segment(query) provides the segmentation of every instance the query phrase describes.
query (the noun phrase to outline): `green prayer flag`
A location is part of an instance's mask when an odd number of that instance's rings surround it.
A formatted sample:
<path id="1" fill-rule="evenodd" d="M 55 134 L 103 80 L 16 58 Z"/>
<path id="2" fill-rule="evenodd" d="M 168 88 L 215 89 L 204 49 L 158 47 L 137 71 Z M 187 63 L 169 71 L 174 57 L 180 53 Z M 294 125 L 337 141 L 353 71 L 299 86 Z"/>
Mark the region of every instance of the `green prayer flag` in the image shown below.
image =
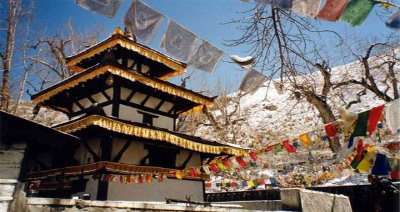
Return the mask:
<path id="1" fill-rule="evenodd" d="M 355 127 L 353 135 L 356 136 L 365 136 L 367 135 L 368 125 L 369 114 L 370 110 L 363 112 L 359 114 L 358 115 L 357 123 Z"/>
<path id="2" fill-rule="evenodd" d="M 350 0 L 345 9 L 345 10 L 340 19 L 349 23 L 353 26 L 358 26 L 362 24 L 368 16 L 369 14 L 372 10 L 376 3 L 377 2 L 375 2 L 371 0 Z"/>

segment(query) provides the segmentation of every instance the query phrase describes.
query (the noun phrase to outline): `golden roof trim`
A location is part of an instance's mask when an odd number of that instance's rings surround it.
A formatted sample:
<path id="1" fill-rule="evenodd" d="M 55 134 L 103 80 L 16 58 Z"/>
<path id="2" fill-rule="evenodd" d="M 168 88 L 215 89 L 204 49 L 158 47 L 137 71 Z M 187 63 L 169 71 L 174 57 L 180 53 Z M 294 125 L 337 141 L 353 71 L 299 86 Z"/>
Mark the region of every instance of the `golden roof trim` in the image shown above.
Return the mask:
<path id="1" fill-rule="evenodd" d="M 77 68 L 72 68 L 82 60 L 93 56 L 101 52 L 118 45 L 122 46 L 122 47 L 136 52 L 152 60 L 156 61 L 165 65 L 175 71 L 159 77 L 164 80 L 170 77 L 177 76 L 185 73 L 187 65 L 183 63 L 173 59 L 159 52 L 147 47 L 141 45 L 130 40 L 122 35 L 116 34 L 108 39 L 73 56 L 67 58 L 67 66 L 72 69 L 80 70 Z"/>
<path id="2" fill-rule="evenodd" d="M 78 75 L 76 75 L 66 80 L 68 82 L 63 84 L 59 84 L 57 87 L 53 86 L 51 90 L 47 91 L 47 93 L 45 89 L 43 94 L 35 95 L 32 101 L 37 104 L 47 100 L 53 96 L 67 89 L 77 86 L 78 84 L 94 78 L 97 76 L 107 73 L 110 73 L 121 77 L 131 81 L 138 81 L 143 84 L 173 95 L 175 95 L 201 105 L 205 105 L 207 106 L 212 103 L 212 99 L 189 91 L 183 88 L 177 88 L 173 86 L 166 82 L 157 80 L 138 74 L 121 69 L 110 65 L 106 65 L 95 70 L 86 72 L 82 72 Z"/>
<path id="3" fill-rule="evenodd" d="M 144 128 L 143 127 L 135 126 L 122 122 L 106 117 L 101 116 L 97 115 L 93 115 L 70 123 L 60 126 L 54 128 L 58 130 L 67 133 L 71 133 L 85 128 L 92 125 L 100 127 L 114 132 L 121 133 L 126 135 L 137 136 L 143 138 L 154 140 L 164 141 L 177 146 L 187 149 L 199 152 L 215 154 L 223 154 L 221 153 L 229 154 L 237 156 L 243 155 L 250 150 L 241 149 L 227 146 L 217 146 L 195 142 L 161 130 Z"/>

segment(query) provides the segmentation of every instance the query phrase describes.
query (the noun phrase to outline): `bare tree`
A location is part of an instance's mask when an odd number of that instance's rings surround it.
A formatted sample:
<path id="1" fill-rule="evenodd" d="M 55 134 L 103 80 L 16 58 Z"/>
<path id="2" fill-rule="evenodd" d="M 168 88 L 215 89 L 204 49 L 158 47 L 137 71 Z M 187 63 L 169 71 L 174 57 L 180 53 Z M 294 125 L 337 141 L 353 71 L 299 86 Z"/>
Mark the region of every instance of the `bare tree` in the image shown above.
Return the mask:
<path id="1" fill-rule="evenodd" d="M 4 110 L 8 110 L 8 106 L 10 98 L 10 73 L 12 69 L 12 63 L 14 51 L 16 43 L 16 32 L 18 25 L 23 17 L 28 11 L 23 10 L 22 4 L 22 0 L 10 0 L 5 3 L 3 20 L 5 20 L 2 25 L 6 31 L 6 37 L 4 41 L 0 46 L 1 48 L 0 53 L 0 57 L 2 64 L 3 74 L 1 87 L 0 100 L 0 109 Z"/>
<path id="2" fill-rule="evenodd" d="M 338 83 L 335 84 L 334 89 L 350 85 L 357 85 L 363 88 L 364 91 L 369 91 L 379 98 L 386 102 L 389 102 L 399 98 L 399 70 L 398 70 L 400 59 L 400 46 L 395 45 L 390 45 L 387 43 L 374 43 L 367 47 L 364 54 L 357 54 L 349 48 L 349 50 L 356 59 L 358 60 L 349 66 L 352 72 L 357 71 L 359 78 L 352 77 L 343 79 Z M 376 48 L 379 48 L 378 52 L 375 56 L 372 51 Z M 380 77 L 384 75 L 384 79 Z"/>

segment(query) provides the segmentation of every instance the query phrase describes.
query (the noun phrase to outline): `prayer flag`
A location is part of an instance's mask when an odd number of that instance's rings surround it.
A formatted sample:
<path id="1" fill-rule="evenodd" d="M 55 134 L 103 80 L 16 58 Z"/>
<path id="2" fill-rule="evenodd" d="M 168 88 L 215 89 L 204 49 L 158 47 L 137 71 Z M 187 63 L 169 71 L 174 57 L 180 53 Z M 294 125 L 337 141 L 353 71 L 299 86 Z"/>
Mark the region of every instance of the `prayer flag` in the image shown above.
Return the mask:
<path id="1" fill-rule="evenodd" d="M 253 181 L 251 180 L 247 181 L 246 182 L 249 187 L 254 187 L 255 185 Z"/>
<path id="2" fill-rule="evenodd" d="M 197 176 L 196 170 L 194 168 L 190 168 L 189 171 L 190 171 L 190 175 L 191 177 L 196 178 Z"/>
<path id="3" fill-rule="evenodd" d="M 167 52 L 181 60 L 186 61 L 187 61 L 191 53 L 194 44 L 197 38 L 197 36 L 188 30 L 171 20 L 169 20 L 168 23 L 167 28 L 162 38 L 160 46 L 167 51 Z"/>
<path id="4" fill-rule="evenodd" d="M 337 21 L 340 17 L 344 11 L 348 2 L 348 0 L 326 0 L 326 3 L 322 10 L 318 12 L 317 16 L 315 17 L 317 18 L 330 21 Z"/>
<path id="5" fill-rule="evenodd" d="M 317 14 L 321 5 L 322 0 L 293 0 L 292 7 L 292 11 L 301 16 L 310 17 L 315 17 Z"/>
<path id="6" fill-rule="evenodd" d="M 363 112 L 358 114 L 358 118 L 357 121 L 353 134 L 355 136 L 366 136 L 367 130 L 368 129 L 367 126 L 368 122 L 369 114 L 370 111 L 365 111 Z"/>
<path id="7" fill-rule="evenodd" d="M 85 9 L 94 12 L 108 16 L 109 18 L 113 18 L 117 11 L 122 1 L 123 0 L 75 0 L 75 3 Z"/>
<path id="8" fill-rule="evenodd" d="M 268 145 L 270 146 L 266 147 L 265 152 L 269 152 L 275 147 L 272 145 Z"/>
<path id="9" fill-rule="evenodd" d="M 362 160 L 358 165 L 357 168 L 360 172 L 361 173 L 368 173 L 370 169 L 372 164 L 371 165 L 370 159 L 371 161 L 371 153 L 369 152 L 367 152 Z"/>
<path id="10" fill-rule="evenodd" d="M 142 176 L 140 174 L 137 178 L 137 183 L 142 184 L 143 182 Z"/>
<path id="11" fill-rule="evenodd" d="M 325 125 L 325 130 L 327 134 L 329 137 L 333 137 L 337 136 L 337 130 L 334 124 L 335 123 L 332 123 Z"/>
<path id="12" fill-rule="evenodd" d="M 277 6 L 283 9 L 288 9 L 292 8 L 292 0 L 256 0 L 257 3 L 264 4 L 268 4 L 272 5 Z"/>
<path id="13" fill-rule="evenodd" d="M 309 146 L 313 143 L 312 142 L 308 134 L 309 133 L 304 133 L 306 134 L 303 134 L 299 136 L 299 140 L 301 141 L 304 146 Z"/>
<path id="14" fill-rule="evenodd" d="M 224 171 L 228 168 L 221 162 L 217 162 L 216 164 L 218 168 L 222 171 Z"/>
<path id="15" fill-rule="evenodd" d="M 382 106 L 375 107 L 370 110 L 368 122 L 368 130 L 369 134 L 368 134 L 370 137 L 375 130 L 377 126 L 379 120 L 382 114 L 384 107 L 384 105 L 380 105 Z"/>
<path id="16" fill-rule="evenodd" d="M 147 174 L 146 177 L 146 181 L 147 183 L 151 183 L 152 181 L 152 175 L 151 174 Z"/>
<path id="17" fill-rule="evenodd" d="M 376 3 L 372 0 L 350 0 L 345 9 L 345 10 L 340 19 L 349 23 L 353 26 L 357 26 L 362 24 L 368 16 L 369 14 L 372 10 Z"/>
<path id="18" fill-rule="evenodd" d="M 124 23 L 127 28 L 138 38 L 143 40 L 148 43 L 152 41 L 160 25 L 164 18 L 164 15 L 155 10 L 141 1 L 139 0 L 134 0 L 125 15 L 124 19 Z"/>
<path id="19" fill-rule="evenodd" d="M 254 153 L 256 152 L 250 152 L 249 155 L 253 161 L 257 161 L 258 158 L 256 154 Z"/>
<path id="20" fill-rule="evenodd" d="M 296 152 L 296 148 L 292 145 L 290 144 L 288 140 L 285 141 L 284 140 L 282 144 L 289 153 L 293 153 Z"/>
<path id="21" fill-rule="evenodd" d="M 224 55 L 224 52 L 211 44 L 203 40 L 202 40 L 201 44 L 197 47 L 188 64 L 194 67 L 207 72 L 213 73 Z"/>
<path id="22" fill-rule="evenodd" d="M 206 174 L 210 174 L 211 173 L 210 169 L 208 165 L 203 165 L 202 168 Z"/>
<path id="23" fill-rule="evenodd" d="M 372 168 L 371 173 L 372 174 L 380 176 L 381 175 L 388 175 L 389 173 L 387 165 L 387 157 L 384 155 L 380 153 L 378 153 L 376 157 L 376 159 Z"/>
<path id="24" fill-rule="evenodd" d="M 220 171 L 215 163 L 210 163 L 212 164 L 209 164 L 210 169 L 214 172 L 217 173 Z"/>
<path id="25" fill-rule="evenodd" d="M 386 104 L 385 111 L 385 118 L 388 128 L 394 133 L 398 132 L 400 129 L 400 99 L 398 99 Z"/>
<path id="26" fill-rule="evenodd" d="M 267 80 L 267 77 L 257 71 L 253 70 L 250 70 L 244 77 L 240 85 L 239 89 L 244 92 L 246 93 L 254 91 L 264 84 L 263 83 Z"/>
<path id="27" fill-rule="evenodd" d="M 241 167 L 245 168 L 247 166 L 246 162 L 242 159 L 243 158 L 239 156 L 235 158 L 237 159 L 236 160 Z"/>
<path id="28" fill-rule="evenodd" d="M 232 167 L 232 166 L 229 160 L 227 159 L 226 159 L 221 162 L 228 168 Z"/>
<path id="29" fill-rule="evenodd" d="M 385 23 L 386 26 L 390 28 L 396 29 L 400 29 L 400 10 L 397 11 L 391 15 Z"/>

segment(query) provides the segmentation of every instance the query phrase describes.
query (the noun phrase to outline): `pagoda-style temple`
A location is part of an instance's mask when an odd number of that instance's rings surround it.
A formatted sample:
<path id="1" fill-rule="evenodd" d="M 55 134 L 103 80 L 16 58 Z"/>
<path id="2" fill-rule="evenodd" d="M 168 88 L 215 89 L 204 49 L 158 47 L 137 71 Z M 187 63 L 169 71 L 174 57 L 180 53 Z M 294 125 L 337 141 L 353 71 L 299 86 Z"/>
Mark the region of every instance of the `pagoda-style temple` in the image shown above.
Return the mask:
<path id="1" fill-rule="evenodd" d="M 219 156 L 243 155 L 247 150 L 226 145 L 176 132 L 175 125 L 178 117 L 208 107 L 214 99 L 164 81 L 167 79 L 184 73 L 187 65 L 134 41 L 117 28 L 109 38 L 67 59 L 68 68 L 77 71 L 75 75 L 32 96 L 32 100 L 40 106 L 50 108 L 64 113 L 71 119 L 52 128 L 79 138 L 81 143 L 72 151 L 73 157 L 57 158 L 58 161 L 65 160 L 64 164 L 75 164 L 67 167 L 41 167 L 39 162 L 35 172 L 31 172 L 26 175 L 26 181 L 33 183 L 39 182 L 35 187 L 37 195 L 68 198 L 74 195 L 84 196 L 96 200 L 165 201 L 165 198 L 183 199 L 190 196 L 191 200 L 204 201 L 205 181 L 210 177 L 200 169 L 202 165 Z M 195 167 L 196 173 L 185 174 L 183 170 Z M 60 157 L 66 155 L 60 153 Z"/>

